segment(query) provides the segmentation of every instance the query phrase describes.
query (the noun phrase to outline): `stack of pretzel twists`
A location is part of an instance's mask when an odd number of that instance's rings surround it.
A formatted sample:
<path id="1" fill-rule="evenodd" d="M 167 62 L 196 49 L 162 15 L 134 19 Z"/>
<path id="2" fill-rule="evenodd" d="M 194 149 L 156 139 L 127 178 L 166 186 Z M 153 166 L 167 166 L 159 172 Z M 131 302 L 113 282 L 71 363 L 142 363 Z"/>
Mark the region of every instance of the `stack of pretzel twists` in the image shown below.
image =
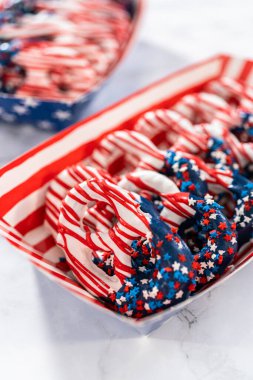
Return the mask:
<path id="1" fill-rule="evenodd" d="M 117 61 L 128 39 L 131 27 L 130 16 L 125 7 L 113 0 L 5 0 L 0 8 L 0 59 L 1 91 L 22 97 L 36 97 L 47 100 L 72 101 L 86 93 L 99 83 Z"/>
<path id="2" fill-rule="evenodd" d="M 253 185 L 252 178 L 253 154 L 253 90 L 228 78 L 222 79 L 208 83 L 202 92 L 185 96 L 169 109 L 157 109 L 144 114 L 130 130 L 120 130 L 107 135 L 98 145 L 89 159 L 67 168 L 51 181 L 47 194 L 45 223 L 64 252 L 70 269 L 80 284 L 109 308 L 128 317 L 141 318 L 173 306 L 200 291 L 229 271 L 238 258 L 238 250 L 253 237 Z"/>

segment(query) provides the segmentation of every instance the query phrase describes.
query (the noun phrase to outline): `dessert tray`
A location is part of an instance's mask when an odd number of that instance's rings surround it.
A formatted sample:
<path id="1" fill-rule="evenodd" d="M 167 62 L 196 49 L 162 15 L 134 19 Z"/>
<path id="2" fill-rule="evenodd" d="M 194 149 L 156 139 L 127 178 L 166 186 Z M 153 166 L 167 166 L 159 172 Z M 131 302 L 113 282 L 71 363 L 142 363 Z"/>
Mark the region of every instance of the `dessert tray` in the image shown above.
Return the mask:
<path id="1" fill-rule="evenodd" d="M 184 95 L 200 93 L 210 83 L 224 77 L 249 85 L 253 84 L 253 62 L 226 55 L 218 55 L 209 59 L 176 72 L 149 86 L 89 118 L 80 122 L 65 130 L 24 154 L 0 170 L 0 188 L 1 196 L 0 219 L 0 232 L 11 244 L 19 249 L 31 262 L 35 266 L 53 281 L 63 287 L 86 303 L 94 306 L 94 313 L 103 313 L 112 318 L 119 318 L 123 323 L 129 324 L 142 333 L 147 333 L 155 329 L 189 304 L 224 282 L 250 262 L 253 256 L 253 242 L 250 238 L 241 245 L 235 260 L 229 264 L 227 270 L 214 280 L 207 283 L 191 296 L 186 299 L 155 314 L 145 315 L 145 318 L 130 318 L 126 315 L 121 315 L 109 309 L 95 296 L 84 288 L 71 272 L 63 251 L 56 243 L 52 233 L 45 224 L 47 192 L 52 180 L 64 169 L 84 160 L 89 160 L 92 154 L 102 140 L 110 133 L 123 130 L 131 130 L 138 120 L 148 111 L 152 112 L 158 109 L 171 109 Z"/>
<path id="2" fill-rule="evenodd" d="M 102 0 L 90 1 L 68 0 L 51 2 L 47 0 L 39 1 L 19 0 L 14 2 L 7 1 L 0 5 L 1 20 L 0 40 L 0 71 L 1 75 L 0 96 L 0 117 L 4 122 L 14 124 L 31 124 L 40 129 L 58 131 L 70 125 L 79 120 L 82 111 L 121 62 L 133 42 L 138 26 L 143 7 L 142 0 Z"/>

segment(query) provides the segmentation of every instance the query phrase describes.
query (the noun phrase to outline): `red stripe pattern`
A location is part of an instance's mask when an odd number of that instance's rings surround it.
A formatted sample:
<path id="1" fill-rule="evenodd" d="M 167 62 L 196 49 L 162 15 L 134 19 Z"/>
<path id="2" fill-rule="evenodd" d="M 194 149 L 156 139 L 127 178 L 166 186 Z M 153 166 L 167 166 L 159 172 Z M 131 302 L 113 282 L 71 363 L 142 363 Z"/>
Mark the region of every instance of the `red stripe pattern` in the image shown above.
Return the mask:
<path id="1" fill-rule="evenodd" d="M 1 222 L 0 228 L 2 232 L 10 241 L 32 257 L 35 265 L 39 266 L 46 273 L 50 273 L 51 277 L 63 284 L 74 293 L 90 301 L 95 299 L 79 286 L 77 282 L 73 282 L 68 286 L 68 277 L 60 270 L 56 270 L 59 261 L 55 261 L 56 257 L 63 258 L 64 254 L 62 250 L 57 250 L 53 240 L 43 226 L 45 212 L 43 208 L 45 195 L 44 188 L 51 179 L 64 168 L 82 159 L 86 150 L 88 156 L 95 144 L 93 142 L 88 148 L 84 141 L 82 145 L 74 148 L 69 144 L 64 155 L 57 156 L 57 143 L 61 144 L 64 138 L 70 141 L 71 134 L 74 130 L 81 131 L 89 122 L 80 124 L 47 142 L 1 170 L 2 177 L 1 186 L 3 193 L 1 208 L 1 216 L 7 219 Z M 173 105 L 173 110 L 165 109 L 171 106 L 173 98 L 180 102 L 182 98 L 181 94 L 193 93 L 194 89 L 204 89 L 204 93 L 211 93 L 217 95 L 231 105 L 233 104 L 233 109 L 239 108 L 238 103 L 243 111 L 248 111 L 250 102 L 250 88 L 244 84 L 241 80 L 252 82 L 252 63 L 233 59 L 229 57 L 222 56 L 211 60 L 201 65 L 178 73 L 175 77 L 166 79 L 135 96 L 148 100 L 146 109 L 140 106 L 144 101 L 140 102 L 136 110 L 132 112 L 130 117 L 125 116 L 124 126 L 132 129 L 140 116 L 145 114 L 145 110 L 151 113 L 146 120 L 151 123 L 154 135 L 147 135 L 161 148 L 175 146 L 178 142 L 175 131 L 175 126 L 172 122 L 171 133 L 167 133 L 162 119 L 169 111 L 178 117 L 185 118 Z M 150 180 L 146 180 L 147 173 L 141 174 L 141 170 L 145 169 L 149 170 L 159 166 L 164 157 L 155 154 L 150 162 L 149 148 L 153 151 L 153 147 L 144 143 L 144 157 L 147 153 L 147 165 L 144 158 L 144 167 L 140 168 L 139 174 L 133 173 L 125 176 L 126 186 L 134 188 L 134 192 L 153 192 L 154 188 Z M 251 140 L 247 137 L 250 130 L 250 122 L 244 125 L 244 135 L 248 140 L 241 140 L 238 135 L 228 133 L 226 127 L 219 130 L 229 134 L 226 138 L 235 157 L 241 168 L 247 168 L 252 160 Z M 106 145 L 103 151 L 109 153 L 105 158 L 106 164 L 102 165 L 112 173 L 120 172 L 123 168 L 126 172 L 135 168 L 139 164 L 143 157 L 138 154 L 136 144 L 132 150 L 132 154 L 125 153 L 121 142 L 116 166 L 114 158 L 108 163 L 110 155 L 110 144 Z M 241 96 L 233 88 L 233 94 L 227 92 L 227 78 L 225 82 L 226 92 L 222 94 L 211 89 L 210 77 L 217 78 L 221 72 L 235 82 L 233 78 L 237 80 L 244 92 L 249 94 Z M 162 88 L 174 88 L 171 79 L 175 80 L 181 75 L 186 75 L 185 86 L 176 94 L 175 89 L 173 96 L 169 91 L 165 102 Z M 171 195 L 171 202 L 168 201 L 170 211 L 175 213 L 172 220 L 167 219 L 167 223 L 177 223 L 176 217 L 180 218 L 186 218 L 191 211 L 178 208 L 175 211 L 175 201 Z M 248 244 L 239 251 L 235 265 L 242 266 L 250 260 L 252 251 L 252 245 Z M 46 149 L 51 146 L 55 148 L 49 153 L 52 161 L 37 170 L 36 154 L 46 154 Z M 203 148 L 194 141 L 181 143 L 181 153 L 195 153 Z M 195 125 L 196 119 L 187 122 L 199 135 L 210 137 L 210 128 L 206 125 Z M 19 179 L 19 173 L 29 159 L 31 174 L 30 178 L 26 180 Z M 132 109 L 132 97 L 113 107 L 112 111 L 119 109 L 123 105 L 130 113 Z M 197 79 L 199 66 L 202 70 L 206 66 L 209 67 L 204 75 L 192 84 L 193 72 Z M 217 122 L 221 126 L 223 121 L 232 115 L 224 110 L 218 110 L 224 112 Z M 101 159 L 96 162 L 95 151 L 93 157 L 88 159 L 84 164 L 100 165 Z M 121 128 L 122 120 L 115 114 L 113 128 Z M 160 131 L 153 129 L 153 123 L 159 125 L 153 115 L 153 111 L 162 126 Z M 205 107 L 200 119 L 201 123 L 206 116 L 211 117 Z M 106 210 L 105 219 L 109 220 L 112 214 L 111 210 Z M 14 179 L 15 185 L 11 185 L 9 178 L 11 174 Z M 119 141 L 112 147 L 112 153 L 116 151 Z M 213 124 L 212 129 L 218 133 L 219 128 Z M 210 69 L 209 65 L 217 65 L 215 71 Z M 92 227 L 99 222 L 97 214 Z M 142 127 L 138 126 L 135 131 L 139 132 Z M 160 136 L 165 136 L 166 145 Z M 223 79 L 218 83 L 224 87 Z M 152 91 L 154 92 L 153 99 L 150 100 Z M 191 143 L 191 150 L 186 146 Z M 104 112 L 109 114 L 112 110 L 108 110 Z M 197 143 L 202 144 L 202 138 Z M 64 183 L 58 185 L 64 188 Z M 225 182 L 230 180 L 223 177 Z M 22 221 L 28 219 L 28 223 Z M 100 303 L 96 302 L 100 306 L 104 306 Z M 99 144 L 96 151 L 100 149 Z M 204 83 L 208 81 L 208 86 Z M 181 224 L 181 219 L 177 221 Z M 91 280 L 87 276 L 87 281 Z M 110 117 L 106 119 L 110 121 Z"/>
<path id="2" fill-rule="evenodd" d="M 2 16 L 4 21 L 1 26 L 0 36 L 1 40 L 7 41 L 5 47 L 5 58 L 4 74 L 1 79 L 2 91 L 13 93 L 20 97 L 35 97 L 45 100 L 72 102 L 82 96 L 95 87 L 102 78 L 106 76 L 117 60 L 125 46 L 129 38 L 131 30 L 131 20 L 126 8 L 114 1 L 106 0 L 80 1 L 78 0 L 34 1 L 31 5 L 17 11 L 15 5 L 7 4 Z M 65 117 L 61 113 L 59 117 Z"/>

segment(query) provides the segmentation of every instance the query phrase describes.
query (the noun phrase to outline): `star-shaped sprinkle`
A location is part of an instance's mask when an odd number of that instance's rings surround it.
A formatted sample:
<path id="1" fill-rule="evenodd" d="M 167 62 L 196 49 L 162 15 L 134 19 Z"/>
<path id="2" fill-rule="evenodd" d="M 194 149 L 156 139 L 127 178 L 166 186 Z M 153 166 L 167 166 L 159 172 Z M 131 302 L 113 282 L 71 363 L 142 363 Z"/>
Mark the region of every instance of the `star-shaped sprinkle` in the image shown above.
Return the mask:
<path id="1" fill-rule="evenodd" d="M 189 203 L 188 201 L 189 205 L 190 206 L 194 206 L 196 202 L 197 201 L 192 198 L 189 198 Z"/>
<path id="2" fill-rule="evenodd" d="M 172 266 L 174 270 L 175 271 L 179 270 L 180 266 L 180 263 L 179 263 L 175 261 L 172 265 Z"/>
<path id="3" fill-rule="evenodd" d="M 13 111 L 19 115 L 23 115 L 28 113 L 28 108 L 24 106 L 20 105 L 16 105 L 14 106 L 13 107 Z"/>
<path id="4" fill-rule="evenodd" d="M 177 292 L 176 295 L 176 299 L 179 299 L 183 297 L 184 292 L 181 290 Z"/>
<path id="5" fill-rule="evenodd" d="M 71 115 L 71 113 L 69 111 L 59 110 L 57 111 L 53 114 L 55 118 L 62 121 L 70 119 Z"/>

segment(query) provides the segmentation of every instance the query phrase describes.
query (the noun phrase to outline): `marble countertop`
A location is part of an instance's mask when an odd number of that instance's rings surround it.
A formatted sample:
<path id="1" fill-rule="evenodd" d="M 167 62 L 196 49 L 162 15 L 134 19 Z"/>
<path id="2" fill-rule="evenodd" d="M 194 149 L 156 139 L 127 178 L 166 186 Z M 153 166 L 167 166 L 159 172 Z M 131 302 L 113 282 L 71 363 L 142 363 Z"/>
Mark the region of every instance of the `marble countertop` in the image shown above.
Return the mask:
<path id="1" fill-rule="evenodd" d="M 253 274 L 252 263 L 220 287 L 198 300 L 149 336 L 142 336 L 120 322 L 94 313 L 94 309 L 72 296 L 39 273 L 18 253 L 0 237 L 0 368 L 1 378 L 8 380 L 24 379 L 29 380 L 128 380 L 147 379 L 208 380 L 253 380 L 253 347 Z M 252 40 L 253 24 L 253 0 L 204 0 L 149 0 L 137 43 L 124 62 L 92 103 L 84 112 L 84 117 L 121 98 L 146 84 L 190 63 L 220 52 L 225 52 L 253 58 Z M 27 126 L 15 128 L 0 124 L 0 165 L 7 162 L 49 136 L 49 132 L 38 132 Z"/>

